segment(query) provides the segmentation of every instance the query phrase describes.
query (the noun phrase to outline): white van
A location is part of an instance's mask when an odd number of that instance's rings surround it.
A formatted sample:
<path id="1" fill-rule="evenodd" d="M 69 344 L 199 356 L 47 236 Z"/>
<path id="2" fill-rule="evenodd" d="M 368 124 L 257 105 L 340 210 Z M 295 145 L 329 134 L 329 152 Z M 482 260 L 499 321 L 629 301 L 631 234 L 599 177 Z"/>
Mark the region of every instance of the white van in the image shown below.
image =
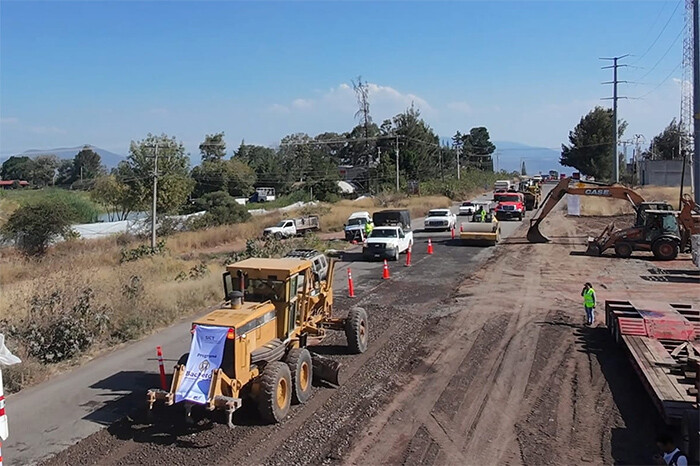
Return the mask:
<path id="1" fill-rule="evenodd" d="M 510 180 L 499 180 L 494 183 L 494 191 L 501 190 L 509 190 L 512 186 L 512 184 Z"/>

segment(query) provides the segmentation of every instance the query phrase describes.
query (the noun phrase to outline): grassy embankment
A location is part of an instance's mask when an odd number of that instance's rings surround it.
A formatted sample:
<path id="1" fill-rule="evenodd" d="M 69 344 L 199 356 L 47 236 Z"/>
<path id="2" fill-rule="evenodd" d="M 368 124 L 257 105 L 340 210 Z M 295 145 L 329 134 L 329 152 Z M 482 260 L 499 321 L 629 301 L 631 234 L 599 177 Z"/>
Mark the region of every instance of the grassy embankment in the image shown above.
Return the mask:
<path id="1" fill-rule="evenodd" d="M 263 228 L 279 221 L 281 213 L 256 217 L 245 223 L 175 234 L 166 238 L 166 251 L 162 254 L 120 264 L 121 250 L 137 247 L 143 241 L 124 235 L 96 240 L 71 240 L 52 247 L 46 257 L 38 261 L 23 259 L 15 250 L 8 248 L 0 250 L 0 326 L 7 335 L 9 345 L 24 362 L 5 371 L 6 388 L 13 391 L 43 380 L 102 351 L 127 341 L 140 338 L 185 316 L 193 314 L 218 301 L 222 295 L 220 273 L 233 250 L 245 247 L 245 240 L 258 237 Z M 373 211 L 387 207 L 409 208 L 414 216 L 422 215 L 431 208 L 449 205 L 449 199 L 439 196 L 407 198 L 382 197 L 314 206 L 304 210 L 321 215 L 324 231 L 338 231 L 350 213 L 357 210 Z M 79 347 L 69 358 L 62 357 L 63 346 L 47 355 L 45 348 L 60 338 L 69 340 L 66 351 Z M 204 249 L 229 245 L 214 254 L 199 254 Z M 328 244 L 312 237 L 310 246 L 323 248 Z M 258 243 L 254 245 L 257 251 L 266 246 Z M 278 245 L 273 252 L 283 252 Z M 47 340 L 33 343 L 37 338 Z"/>
<path id="2" fill-rule="evenodd" d="M 66 204 L 75 212 L 76 218 L 76 223 L 87 223 L 96 222 L 98 216 L 101 212 L 101 208 L 91 200 L 88 193 L 84 191 L 71 191 L 59 188 L 46 188 L 37 190 L 33 189 L 0 190 L 0 225 L 2 225 L 12 213 L 21 206 L 46 199 L 55 199 L 63 201 Z"/>

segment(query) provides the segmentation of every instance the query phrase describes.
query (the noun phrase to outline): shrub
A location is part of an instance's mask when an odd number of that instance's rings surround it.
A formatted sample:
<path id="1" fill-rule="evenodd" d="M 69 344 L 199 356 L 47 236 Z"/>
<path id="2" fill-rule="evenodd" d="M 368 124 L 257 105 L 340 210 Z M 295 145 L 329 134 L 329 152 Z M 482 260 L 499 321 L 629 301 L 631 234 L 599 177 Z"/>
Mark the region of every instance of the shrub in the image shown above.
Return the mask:
<path id="1" fill-rule="evenodd" d="M 70 226 L 76 215 L 70 206 L 61 200 L 44 199 L 38 202 L 21 206 L 10 215 L 7 222 L 2 229 L 2 234 L 5 239 L 13 241 L 19 250 L 27 256 L 43 256 L 51 242 L 60 236 L 65 237 L 70 236 Z"/>
<path id="2" fill-rule="evenodd" d="M 146 257 L 163 254 L 166 249 L 165 244 L 165 240 L 160 240 L 156 245 L 156 249 L 152 249 L 149 245 L 143 244 L 131 249 L 122 249 L 120 256 L 120 263 L 129 262 L 137 260 Z"/>
<path id="3" fill-rule="evenodd" d="M 198 229 L 216 226 L 240 223 L 248 220 L 252 216 L 245 207 L 237 203 L 234 198 L 227 193 L 222 191 L 215 192 L 206 194 L 196 201 L 197 210 L 206 210 L 205 214 L 192 220 L 191 225 L 193 229 Z"/>
<path id="4" fill-rule="evenodd" d="M 29 316 L 16 326 L 12 325 L 8 326 L 8 333 L 13 337 L 18 339 L 26 349 L 28 355 L 45 364 L 54 363 L 69 359 L 86 350 L 109 326 L 109 317 L 107 308 L 93 306 L 94 292 L 89 287 L 82 290 L 73 304 L 66 303 L 61 292 L 55 291 L 47 295 L 36 295 L 32 297 Z"/>

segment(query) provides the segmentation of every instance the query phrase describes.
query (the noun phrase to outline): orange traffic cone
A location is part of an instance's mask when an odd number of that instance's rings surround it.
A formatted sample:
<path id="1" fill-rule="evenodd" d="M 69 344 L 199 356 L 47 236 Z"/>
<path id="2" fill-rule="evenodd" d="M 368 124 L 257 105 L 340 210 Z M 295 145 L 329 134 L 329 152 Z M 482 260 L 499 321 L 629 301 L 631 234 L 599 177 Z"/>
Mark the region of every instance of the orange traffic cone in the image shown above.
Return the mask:
<path id="1" fill-rule="evenodd" d="M 455 229 L 454 225 L 451 229 L 451 239 L 454 240 L 455 238 Z"/>
<path id="2" fill-rule="evenodd" d="M 464 232 L 463 231 L 463 226 L 464 225 L 460 224 L 460 233 Z"/>
<path id="3" fill-rule="evenodd" d="M 385 279 L 390 279 L 390 275 L 387 261 L 385 258 L 383 268 L 383 273 L 382 278 Z"/>
<path id="4" fill-rule="evenodd" d="M 405 266 L 407 267 L 411 266 L 411 258 L 412 252 L 412 248 L 409 244 L 409 248 L 407 249 Z"/>
<path id="5" fill-rule="evenodd" d="M 428 241 L 427 252 L 428 255 L 432 255 L 433 253 L 433 247 L 431 239 L 429 237 Z"/>
<path id="6" fill-rule="evenodd" d="M 347 269 L 348 283 L 348 297 L 353 298 L 355 297 L 354 286 L 352 277 L 351 270 L 350 268 Z"/>

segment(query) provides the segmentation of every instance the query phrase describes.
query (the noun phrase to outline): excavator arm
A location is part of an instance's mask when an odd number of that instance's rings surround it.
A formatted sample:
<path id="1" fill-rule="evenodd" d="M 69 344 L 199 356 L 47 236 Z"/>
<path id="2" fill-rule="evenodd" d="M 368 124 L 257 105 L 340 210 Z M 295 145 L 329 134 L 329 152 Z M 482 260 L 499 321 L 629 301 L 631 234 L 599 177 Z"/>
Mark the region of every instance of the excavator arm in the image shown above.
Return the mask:
<path id="1" fill-rule="evenodd" d="M 544 243 L 550 240 L 539 231 L 540 224 L 566 194 L 608 198 L 628 200 L 636 208 L 645 201 L 639 194 L 632 190 L 623 186 L 617 185 L 610 185 L 588 182 L 580 182 L 589 186 L 581 187 L 568 187 L 572 178 L 563 178 L 559 182 L 547 195 L 538 213 L 536 218 L 531 219 L 531 225 L 528 231 L 527 236 L 528 241 L 534 243 Z"/>

